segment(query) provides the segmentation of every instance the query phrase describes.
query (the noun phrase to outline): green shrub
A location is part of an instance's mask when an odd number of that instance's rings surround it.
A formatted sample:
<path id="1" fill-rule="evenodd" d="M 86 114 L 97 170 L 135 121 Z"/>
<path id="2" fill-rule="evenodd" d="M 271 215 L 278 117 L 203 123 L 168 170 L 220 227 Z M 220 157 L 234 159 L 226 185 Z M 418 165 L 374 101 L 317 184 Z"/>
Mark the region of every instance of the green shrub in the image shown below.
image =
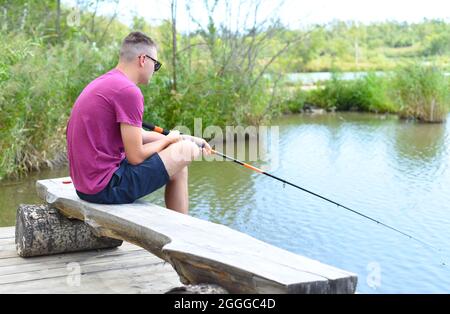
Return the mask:
<path id="1" fill-rule="evenodd" d="M 328 110 L 333 109 L 344 111 L 352 110 L 357 111 L 384 112 L 392 112 L 396 110 L 389 98 L 388 87 L 388 82 L 387 78 L 370 73 L 367 76 L 353 80 L 344 80 L 339 73 L 334 73 L 331 80 L 319 85 L 317 89 L 309 92 L 306 98 L 305 102 L 309 103 Z"/>
<path id="2" fill-rule="evenodd" d="M 113 64 L 114 56 L 104 58 L 109 55 L 106 46 L 103 51 L 92 48 L 90 44 L 78 42 L 69 42 L 64 45 L 49 46 L 41 42 L 23 38 L 19 36 L 0 36 L 0 58 L 1 62 L 0 67 L 0 146 L 1 150 L 0 161 L 0 178 L 12 174 L 19 174 L 45 166 L 51 165 L 53 160 L 65 151 L 65 128 L 72 105 L 81 91 L 92 79 L 110 69 Z"/>
<path id="3" fill-rule="evenodd" d="M 449 81 L 445 76 L 438 68 L 431 66 L 427 66 L 416 64 L 413 64 L 396 69 L 393 83 L 394 93 L 396 100 L 400 105 L 399 113 L 402 118 L 412 118 L 427 122 L 440 122 L 445 121 L 448 113 L 449 105 Z"/>

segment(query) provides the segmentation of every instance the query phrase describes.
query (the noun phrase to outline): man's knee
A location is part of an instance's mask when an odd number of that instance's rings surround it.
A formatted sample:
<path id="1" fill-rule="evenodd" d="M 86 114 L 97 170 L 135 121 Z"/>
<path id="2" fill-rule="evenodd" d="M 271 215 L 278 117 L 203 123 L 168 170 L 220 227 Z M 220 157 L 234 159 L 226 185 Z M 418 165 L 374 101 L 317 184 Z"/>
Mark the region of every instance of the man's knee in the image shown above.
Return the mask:
<path id="1" fill-rule="evenodd" d="M 198 158 L 201 153 L 201 151 L 199 147 L 194 142 L 188 141 L 181 141 L 173 145 L 177 145 L 179 157 L 183 158 L 183 161 L 189 162 L 197 158 Z"/>

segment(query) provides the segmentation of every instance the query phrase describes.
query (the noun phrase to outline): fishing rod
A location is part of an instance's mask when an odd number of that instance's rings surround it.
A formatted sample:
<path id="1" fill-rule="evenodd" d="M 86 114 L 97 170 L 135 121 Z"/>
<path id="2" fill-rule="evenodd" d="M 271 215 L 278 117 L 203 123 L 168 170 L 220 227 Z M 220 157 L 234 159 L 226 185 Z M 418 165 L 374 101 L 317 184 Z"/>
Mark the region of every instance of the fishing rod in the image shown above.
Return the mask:
<path id="1" fill-rule="evenodd" d="M 311 191 L 269 173 L 251 165 L 229 156 L 215 150 L 212 150 L 212 154 L 213 153 L 238 164 L 254 171 L 272 178 L 283 183 L 303 191 L 335 205 L 370 220 L 387 228 L 403 235 L 424 245 L 432 248 L 438 251 L 441 251 L 430 244 L 398 229 L 366 215 L 348 207 Z M 166 135 L 170 134 L 170 130 L 165 129 L 154 125 L 149 123 L 143 122 L 142 124 L 144 128 Z"/>

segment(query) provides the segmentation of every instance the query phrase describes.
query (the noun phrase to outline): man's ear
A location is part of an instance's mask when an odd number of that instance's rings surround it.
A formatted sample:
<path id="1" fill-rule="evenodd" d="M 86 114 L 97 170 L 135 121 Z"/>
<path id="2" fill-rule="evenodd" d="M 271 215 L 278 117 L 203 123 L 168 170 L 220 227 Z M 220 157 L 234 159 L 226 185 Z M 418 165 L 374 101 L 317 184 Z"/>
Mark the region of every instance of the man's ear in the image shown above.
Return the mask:
<path id="1" fill-rule="evenodd" d="M 145 57 L 139 56 L 138 59 L 139 67 L 144 67 L 145 59 Z"/>

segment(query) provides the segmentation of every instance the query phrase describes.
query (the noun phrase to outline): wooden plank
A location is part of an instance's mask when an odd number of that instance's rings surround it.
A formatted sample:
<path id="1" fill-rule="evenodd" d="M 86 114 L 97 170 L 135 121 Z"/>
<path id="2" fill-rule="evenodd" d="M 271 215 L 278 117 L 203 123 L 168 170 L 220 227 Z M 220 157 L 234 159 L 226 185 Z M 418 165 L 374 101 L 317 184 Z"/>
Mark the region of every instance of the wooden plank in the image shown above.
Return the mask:
<path id="1" fill-rule="evenodd" d="M 0 262 L 2 259 L 6 259 L 18 257 L 17 252 L 14 250 L 0 250 Z"/>
<path id="2" fill-rule="evenodd" d="M 178 279 L 178 275 L 173 271 L 169 265 L 158 264 L 153 267 L 143 266 L 111 270 L 105 270 L 82 274 L 79 280 L 79 286 L 77 278 L 64 276 L 48 278 L 32 281 L 17 282 L 8 284 L 0 285 L 0 294 L 5 293 L 43 293 L 47 294 L 60 293 L 163 293 L 173 288 L 181 285 Z"/>
<path id="3" fill-rule="evenodd" d="M 3 259 L 8 258 L 18 257 L 18 255 L 16 251 L 15 243 L 15 239 L 13 238 L 5 238 L 0 240 L 0 264 Z"/>
<path id="4" fill-rule="evenodd" d="M 163 262 L 163 260 L 149 254 L 145 250 L 141 250 L 129 252 L 128 253 L 115 256 L 113 255 L 108 256 L 104 256 L 101 258 L 93 257 L 80 260 L 63 261 L 59 260 L 52 260 L 45 263 L 33 263 L 17 265 L 18 264 L 0 267 L 0 277 L 4 275 L 10 275 L 14 274 L 27 273 L 44 269 L 47 270 L 52 270 L 60 268 L 67 268 L 67 264 L 72 263 L 77 263 L 81 265 L 85 265 L 98 264 L 106 263 L 112 261 L 126 261 L 135 259 L 146 258 L 150 263 L 151 261 L 155 264 Z"/>
<path id="5" fill-rule="evenodd" d="M 8 263 L 6 260 L 10 260 L 15 259 L 9 263 L 15 263 L 18 261 L 18 263 L 24 262 L 22 263 L 27 263 L 36 261 L 40 261 L 40 259 L 46 260 L 49 256 L 40 256 L 27 258 L 27 260 L 19 256 L 17 252 L 15 247 L 15 243 L 10 243 L 3 246 L 0 243 L 0 267 L 6 263 Z M 89 250 L 80 252 L 83 257 L 83 253 L 90 253 L 96 255 L 99 251 L 104 253 L 109 252 L 116 252 L 117 248 L 107 248 L 105 249 L 101 249 Z M 70 252 L 72 253 L 60 254 L 56 254 L 55 257 L 58 258 L 64 258 L 67 254 L 67 260 L 73 256 L 79 256 L 75 254 L 78 252 Z M 142 248 L 132 245 L 129 250 L 142 250 Z M 129 249 L 124 249 L 127 250 Z"/>
<path id="6" fill-rule="evenodd" d="M 0 239 L 0 245 L 7 246 L 14 245 L 15 247 L 15 239 L 14 237 L 12 238 L 6 238 Z"/>
<path id="7" fill-rule="evenodd" d="M 14 226 L 12 227 L 1 227 L 0 230 L 0 239 L 9 238 L 14 238 L 15 234 L 15 228 Z"/>
<path id="8" fill-rule="evenodd" d="M 181 285 L 178 276 L 171 266 L 139 247 L 125 242 L 120 248 L 83 252 L 28 258 L 21 258 L 16 255 L 14 241 L 8 240 L 9 244 L 4 247 L 15 257 L 0 259 L 0 278 L 9 274 L 9 283 L 0 284 L 0 293 L 163 293 L 173 288 Z M 68 280 L 71 270 L 67 268 L 68 264 L 76 266 L 78 262 L 81 271 L 80 286 L 72 285 Z M 14 228 L 1 228 L 2 234 L 14 235 Z M 142 262 L 143 266 L 135 266 Z M 38 275 L 38 271 L 46 275 Z"/>
<path id="9" fill-rule="evenodd" d="M 83 220 L 94 229 L 97 235 L 128 241 L 142 247 L 170 263 L 178 273 L 182 282 L 186 284 L 212 283 L 223 287 L 233 293 L 354 293 L 356 288 L 357 275 L 287 251 L 273 246 L 227 227 L 185 215 L 145 202 L 140 201 L 126 205 L 101 205 L 85 202 L 79 199 L 72 185 L 61 183 L 69 178 L 42 180 L 37 182 L 38 195 L 45 201 L 58 209 L 67 216 Z"/>
<path id="10" fill-rule="evenodd" d="M 81 274 L 86 274 L 104 271 L 111 271 L 125 269 L 129 269 L 146 266 L 150 269 L 163 267 L 165 262 L 155 263 L 154 257 L 149 254 L 145 256 L 141 256 L 138 258 L 133 257 L 129 258 L 122 258 L 115 260 L 111 260 L 89 264 L 90 263 L 70 263 L 64 267 L 52 268 L 46 268 L 45 265 L 40 269 L 32 271 L 16 273 L 6 274 L 0 276 L 0 285 L 11 283 L 26 282 L 52 278 L 69 276 L 73 270 L 70 265 L 73 265 L 80 268 Z M 173 271 L 166 262 L 165 265 L 169 267 L 168 271 Z"/>
<path id="11" fill-rule="evenodd" d="M 124 255 L 130 252 L 141 251 L 146 251 L 139 247 L 131 244 L 126 244 L 117 249 L 106 249 L 89 251 L 72 253 L 55 255 L 53 256 L 45 256 L 29 258 L 23 258 L 18 256 L 15 252 L 15 247 L 11 247 L 7 248 L 8 252 L 14 257 L 0 259 L 0 268 L 15 265 L 23 265 L 44 264 L 62 262 L 69 263 L 73 261 L 77 262 L 86 260 L 94 258 L 99 259 L 111 257 L 116 257 Z"/>

